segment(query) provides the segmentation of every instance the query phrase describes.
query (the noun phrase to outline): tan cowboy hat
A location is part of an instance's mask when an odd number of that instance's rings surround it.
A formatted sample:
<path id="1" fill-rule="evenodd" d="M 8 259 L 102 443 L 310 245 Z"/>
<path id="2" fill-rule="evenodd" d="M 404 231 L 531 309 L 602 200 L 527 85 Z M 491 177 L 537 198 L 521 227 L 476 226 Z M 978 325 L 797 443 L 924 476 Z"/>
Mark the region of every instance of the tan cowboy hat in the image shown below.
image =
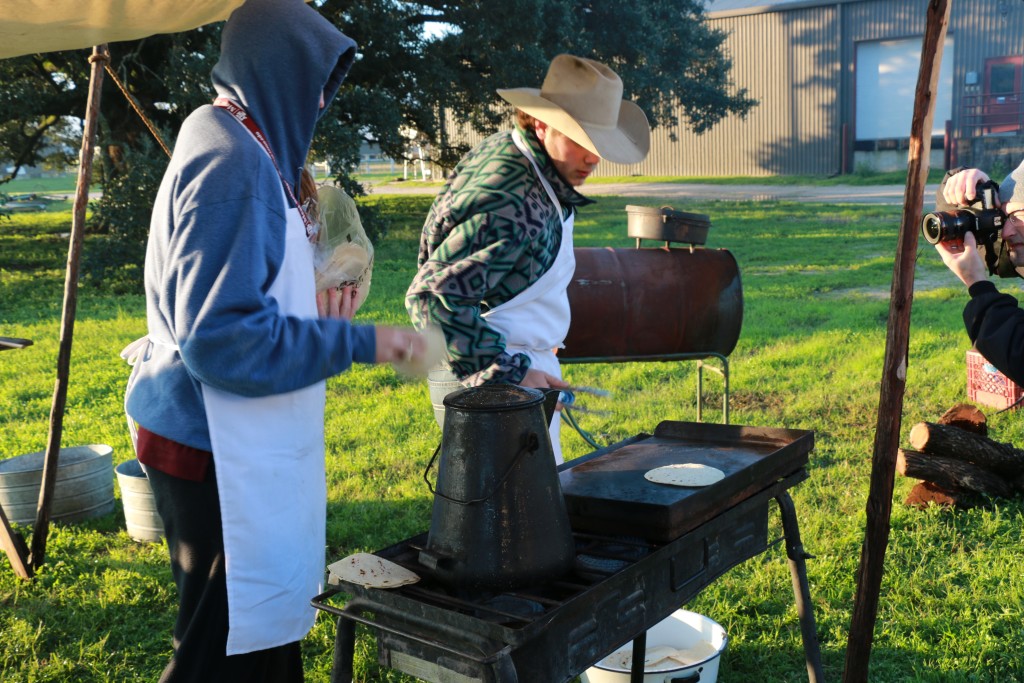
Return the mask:
<path id="1" fill-rule="evenodd" d="M 540 90 L 532 88 L 498 89 L 499 96 L 525 113 L 561 132 L 575 142 L 604 159 L 618 163 L 638 163 L 646 157 L 650 144 L 650 127 L 643 111 L 636 104 L 622 99 L 623 87 L 621 80 L 610 68 L 596 61 L 562 53 L 553 59 Z"/>

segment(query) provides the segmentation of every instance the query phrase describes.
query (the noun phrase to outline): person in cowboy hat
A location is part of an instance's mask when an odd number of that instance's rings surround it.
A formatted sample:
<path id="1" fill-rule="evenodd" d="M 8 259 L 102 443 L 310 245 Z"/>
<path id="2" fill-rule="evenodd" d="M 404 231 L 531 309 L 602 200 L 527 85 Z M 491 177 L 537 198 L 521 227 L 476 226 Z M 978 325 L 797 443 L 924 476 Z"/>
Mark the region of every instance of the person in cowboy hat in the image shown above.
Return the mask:
<path id="1" fill-rule="evenodd" d="M 556 353 L 568 332 L 570 317 L 567 289 L 575 268 L 571 233 L 577 208 L 592 202 L 577 191 L 602 159 L 625 164 L 641 162 L 649 151 L 650 127 L 641 108 L 623 98 L 622 81 L 609 67 L 590 59 L 564 54 L 553 58 L 541 88 L 501 89 L 497 94 L 516 108 L 516 128 L 487 137 L 461 160 L 434 201 L 423 228 L 418 259 L 418 271 L 406 294 L 406 307 L 417 329 L 436 323 L 447 339 L 447 363 L 430 374 L 432 401 L 439 407 L 444 390 L 503 382 L 538 388 L 564 388 Z M 552 444 L 559 463 L 558 420 L 552 422 Z"/>

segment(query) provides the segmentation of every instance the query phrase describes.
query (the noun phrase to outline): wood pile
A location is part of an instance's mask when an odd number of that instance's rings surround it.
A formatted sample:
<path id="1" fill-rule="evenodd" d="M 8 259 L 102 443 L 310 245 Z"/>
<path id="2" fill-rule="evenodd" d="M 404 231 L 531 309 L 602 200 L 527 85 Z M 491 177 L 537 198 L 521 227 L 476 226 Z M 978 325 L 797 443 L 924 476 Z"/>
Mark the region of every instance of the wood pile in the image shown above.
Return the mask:
<path id="1" fill-rule="evenodd" d="M 905 501 L 907 505 L 922 508 L 932 503 L 944 506 L 971 507 L 979 503 L 979 496 L 1012 497 L 1024 491 L 1024 450 L 989 439 L 985 416 L 977 407 L 961 403 L 947 411 L 937 423 L 921 422 L 912 427 L 909 437 L 912 449 L 898 449 L 896 469 L 903 476 L 923 480 L 913 488 Z"/>

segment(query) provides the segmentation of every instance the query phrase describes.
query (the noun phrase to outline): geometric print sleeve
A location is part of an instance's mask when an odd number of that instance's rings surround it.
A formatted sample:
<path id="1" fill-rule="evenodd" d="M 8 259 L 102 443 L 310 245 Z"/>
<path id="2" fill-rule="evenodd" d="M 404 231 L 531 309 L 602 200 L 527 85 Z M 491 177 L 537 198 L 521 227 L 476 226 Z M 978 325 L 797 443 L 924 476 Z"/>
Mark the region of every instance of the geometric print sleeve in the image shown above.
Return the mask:
<path id="1" fill-rule="evenodd" d="M 501 292 L 507 293 L 512 282 L 504 281 L 516 261 L 520 260 L 526 245 L 515 236 L 516 225 L 499 212 L 472 215 L 449 232 L 446 239 L 423 262 L 407 294 L 406 304 L 415 326 L 420 329 L 430 322 L 439 325 L 445 333 L 449 362 L 455 375 L 468 386 L 499 382 L 520 382 L 531 364 L 524 354 L 507 355 L 501 334 L 489 326 L 481 314 L 487 307 L 485 301 L 496 307 Z"/>

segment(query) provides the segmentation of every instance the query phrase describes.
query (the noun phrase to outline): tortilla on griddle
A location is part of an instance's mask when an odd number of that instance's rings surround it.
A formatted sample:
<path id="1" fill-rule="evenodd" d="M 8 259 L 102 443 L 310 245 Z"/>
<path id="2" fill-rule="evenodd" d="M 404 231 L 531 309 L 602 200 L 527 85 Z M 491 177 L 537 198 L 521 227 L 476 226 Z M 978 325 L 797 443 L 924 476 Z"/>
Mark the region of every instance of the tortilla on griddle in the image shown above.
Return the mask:
<path id="1" fill-rule="evenodd" d="M 366 553 L 356 553 L 328 566 L 330 582 L 343 581 L 371 588 L 391 588 L 414 583 L 420 580 L 419 576 L 399 565 L 372 554 Z"/>
<path id="2" fill-rule="evenodd" d="M 677 486 L 694 487 L 701 487 L 713 484 L 724 478 L 724 473 L 719 469 L 706 465 L 695 463 L 679 463 L 656 468 L 645 473 L 645 478 L 651 482 Z"/>

